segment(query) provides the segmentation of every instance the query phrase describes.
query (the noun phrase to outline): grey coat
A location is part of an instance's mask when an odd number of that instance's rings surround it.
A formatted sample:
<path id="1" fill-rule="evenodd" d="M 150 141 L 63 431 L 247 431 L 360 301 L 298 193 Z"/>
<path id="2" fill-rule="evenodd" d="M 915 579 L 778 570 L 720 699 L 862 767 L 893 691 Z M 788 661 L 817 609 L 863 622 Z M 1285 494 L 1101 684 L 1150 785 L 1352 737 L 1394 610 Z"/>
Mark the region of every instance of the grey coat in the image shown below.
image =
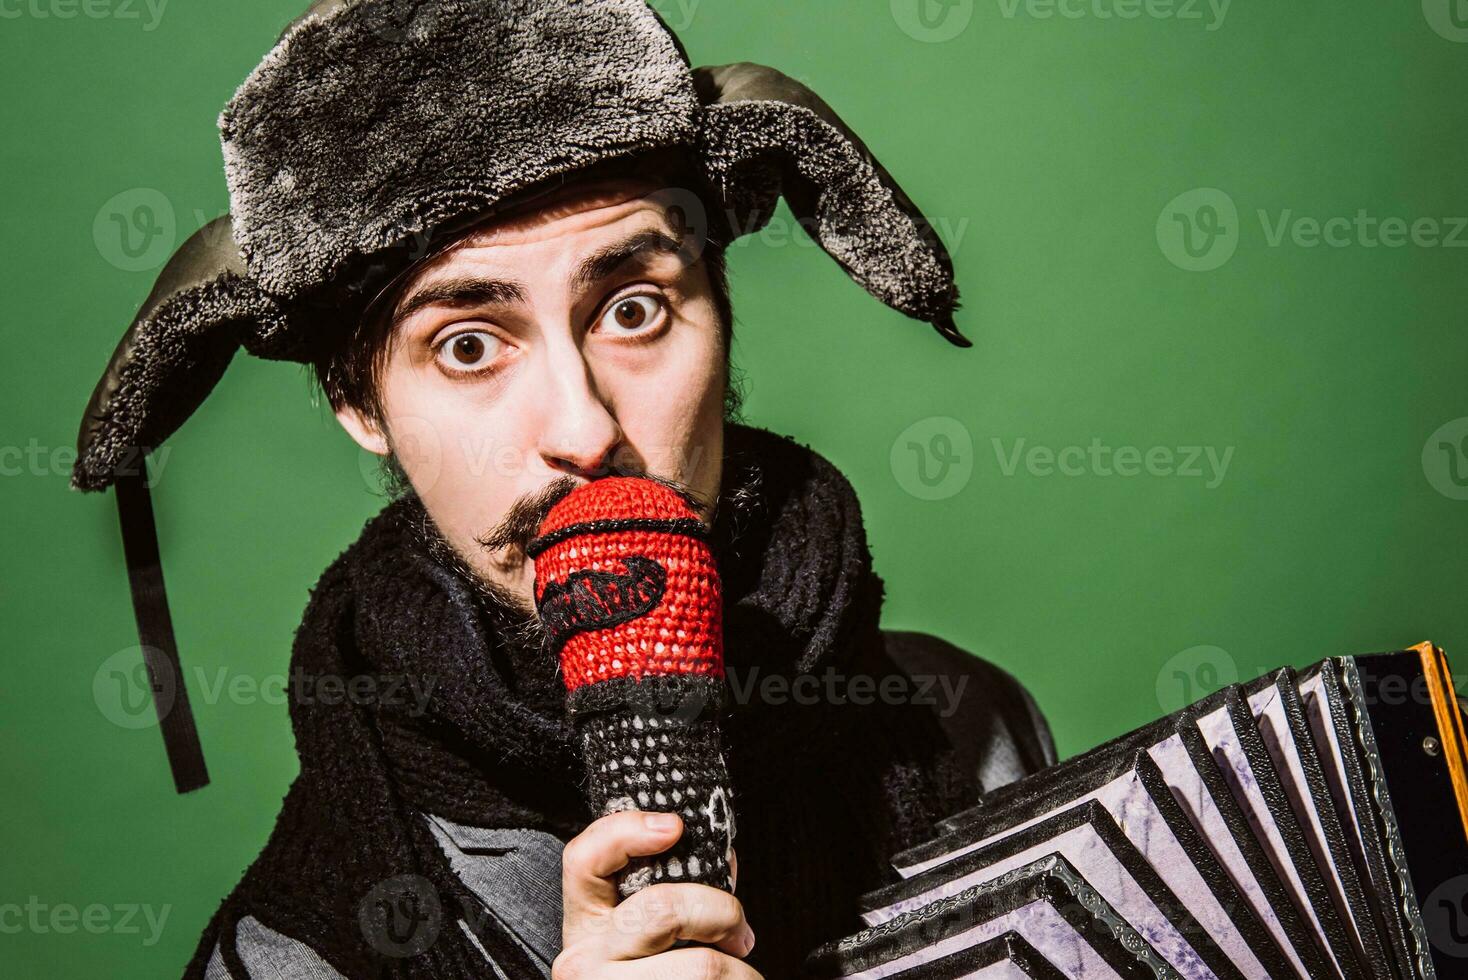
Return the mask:
<path id="1" fill-rule="evenodd" d="M 1010 674 L 942 639 L 920 632 L 883 630 L 886 652 L 913 683 L 914 698 L 932 696 L 934 711 L 963 763 L 986 793 L 1057 761 L 1050 728 L 1031 694 Z M 525 829 L 496 829 L 466 826 L 427 812 L 423 815 L 456 874 L 483 903 L 485 913 L 498 919 L 541 967 L 547 978 L 561 946 L 561 841 L 549 833 Z M 342 980 L 342 976 L 310 947 L 251 918 L 241 920 L 236 938 L 238 950 L 252 980 Z M 217 948 L 206 971 L 207 980 L 245 980 L 231 975 Z M 924 678 L 942 679 L 947 685 L 934 684 L 924 696 Z M 511 980 L 499 966 L 490 961 L 491 974 Z M 811 937 L 811 947 L 834 937 Z"/>

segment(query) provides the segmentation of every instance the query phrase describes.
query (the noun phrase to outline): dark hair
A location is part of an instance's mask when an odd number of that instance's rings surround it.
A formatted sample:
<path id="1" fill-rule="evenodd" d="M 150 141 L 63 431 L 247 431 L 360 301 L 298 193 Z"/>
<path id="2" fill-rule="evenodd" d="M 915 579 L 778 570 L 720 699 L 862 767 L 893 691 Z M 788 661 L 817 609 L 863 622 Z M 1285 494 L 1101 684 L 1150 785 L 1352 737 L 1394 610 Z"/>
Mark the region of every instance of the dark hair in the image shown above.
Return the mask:
<path id="1" fill-rule="evenodd" d="M 334 410 L 349 406 L 378 424 L 384 420 L 379 383 L 391 336 L 392 315 L 413 278 L 412 271 L 429 260 L 453 250 L 470 238 L 480 225 L 495 220 L 498 210 L 479 224 L 470 227 L 434 249 L 399 274 L 388 289 L 371 301 L 366 311 L 342 329 L 335 338 L 312 357 L 311 366 L 317 384 Z M 733 316 L 727 269 L 728 225 L 720 220 L 721 212 L 707 203 L 715 198 L 706 187 L 680 168 L 665 176 L 665 187 L 693 187 L 710 220 L 698 259 L 704 266 L 720 328 L 725 364 L 725 419 L 740 420 L 743 401 L 742 383 L 731 363 Z M 586 177 L 602 171 L 587 170 Z"/>

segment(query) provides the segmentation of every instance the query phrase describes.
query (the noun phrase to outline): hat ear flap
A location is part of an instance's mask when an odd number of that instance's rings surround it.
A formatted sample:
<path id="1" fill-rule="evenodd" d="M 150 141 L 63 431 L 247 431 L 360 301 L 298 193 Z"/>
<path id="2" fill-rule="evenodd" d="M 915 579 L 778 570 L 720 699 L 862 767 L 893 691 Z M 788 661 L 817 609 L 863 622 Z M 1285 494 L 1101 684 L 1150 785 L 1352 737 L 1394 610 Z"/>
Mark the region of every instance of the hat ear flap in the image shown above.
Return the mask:
<path id="1" fill-rule="evenodd" d="M 695 84 L 705 108 L 700 137 L 700 151 L 706 175 L 728 209 L 736 236 L 759 230 L 771 219 L 778 197 L 783 196 L 798 221 L 849 276 L 879 300 L 910 317 L 932 323 L 942 336 L 958 346 L 972 346 L 952 322 L 960 303 L 950 255 L 923 214 L 849 127 L 808 87 L 773 68 L 750 63 L 695 68 Z"/>
<path id="2" fill-rule="evenodd" d="M 72 473 L 72 486 L 84 490 L 103 490 L 121 476 L 141 473 L 143 454 L 159 445 L 191 415 L 220 379 L 237 349 L 247 337 L 277 330 L 285 318 L 281 310 L 246 274 L 244 261 L 234 241 L 228 214 L 205 225 L 185 242 L 164 267 L 146 301 L 118 345 L 87 406 L 78 435 L 78 457 Z"/>
<path id="3" fill-rule="evenodd" d="M 242 342 L 277 330 L 285 322 L 281 308 L 249 279 L 227 215 L 209 223 L 189 238 L 166 264 L 144 304 L 117 347 L 87 406 L 80 429 L 71 485 L 86 491 L 115 486 L 126 562 L 141 645 L 161 731 L 176 787 L 182 793 L 207 785 L 209 779 L 184 680 L 167 601 L 144 457 L 187 420 L 219 380 Z"/>

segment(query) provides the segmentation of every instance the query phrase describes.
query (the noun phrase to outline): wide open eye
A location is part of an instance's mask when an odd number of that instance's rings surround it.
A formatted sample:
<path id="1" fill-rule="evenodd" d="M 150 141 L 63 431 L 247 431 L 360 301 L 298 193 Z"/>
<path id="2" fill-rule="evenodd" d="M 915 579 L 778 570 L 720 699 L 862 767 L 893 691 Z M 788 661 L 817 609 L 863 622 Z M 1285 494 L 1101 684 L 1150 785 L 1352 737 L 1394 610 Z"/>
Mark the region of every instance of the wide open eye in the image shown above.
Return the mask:
<path id="1" fill-rule="evenodd" d="M 503 341 L 488 331 L 463 331 L 450 337 L 440 346 L 437 356 L 439 362 L 446 370 L 465 373 L 481 370 L 496 359 Z"/>
<path id="2" fill-rule="evenodd" d="M 666 304 L 660 297 L 643 294 L 623 297 L 613 302 L 602 316 L 598 326 L 613 334 L 636 334 L 645 332 L 661 323 L 667 314 Z"/>

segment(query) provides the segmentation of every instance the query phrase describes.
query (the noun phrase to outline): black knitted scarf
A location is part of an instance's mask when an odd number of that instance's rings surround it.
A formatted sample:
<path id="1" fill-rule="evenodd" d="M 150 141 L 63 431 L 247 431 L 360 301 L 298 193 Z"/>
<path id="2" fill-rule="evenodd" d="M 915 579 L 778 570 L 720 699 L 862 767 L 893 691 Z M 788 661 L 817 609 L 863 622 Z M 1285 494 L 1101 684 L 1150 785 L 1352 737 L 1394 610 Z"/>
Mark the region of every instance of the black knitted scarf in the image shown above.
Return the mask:
<path id="1" fill-rule="evenodd" d="M 293 647 L 290 709 L 301 766 L 265 848 L 211 920 L 185 975 L 200 978 L 217 941 L 234 976 L 247 975 L 232 944 L 236 923 L 247 915 L 310 946 L 347 977 L 477 979 L 494 975 L 456 920 L 467 919 L 479 943 L 514 976 L 533 975 L 511 938 L 496 930 L 453 874 L 420 814 L 431 813 L 477 826 L 540 829 L 568 841 L 592 820 L 580 789 L 582 774 L 558 678 L 515 612 L 493 601 L 445 551 L 419 501 L 410 495 L 388 505 L 323 575 L 314 589 Z M 740 897 L 758 941 L 747 961 L 769 978 L 797 977 L 805 952 L 858 926 L 859 893 L 894 878 L 886 858 L 921 839 L 939 817 L 975 802 L 979 787 L 959 771 L 930 707 L 759 696 L 768 678 L 835 672 L 881 677 L 896 670 L 884 657 L 878 627 L 884 584 L 873 571 L 857 498 L 845 476 L 810 448 L 764 430 L 731 423 L 726 425 L 725 465 L 713 536 L 724 591 L 725 657 L 732 691 L 721 722 L 735 798 Z M 383 917 L 408 902 L 427 922 L 406 944 Z M 340 688 L 322 686 L 320 678 L 341 678 Z"/>

